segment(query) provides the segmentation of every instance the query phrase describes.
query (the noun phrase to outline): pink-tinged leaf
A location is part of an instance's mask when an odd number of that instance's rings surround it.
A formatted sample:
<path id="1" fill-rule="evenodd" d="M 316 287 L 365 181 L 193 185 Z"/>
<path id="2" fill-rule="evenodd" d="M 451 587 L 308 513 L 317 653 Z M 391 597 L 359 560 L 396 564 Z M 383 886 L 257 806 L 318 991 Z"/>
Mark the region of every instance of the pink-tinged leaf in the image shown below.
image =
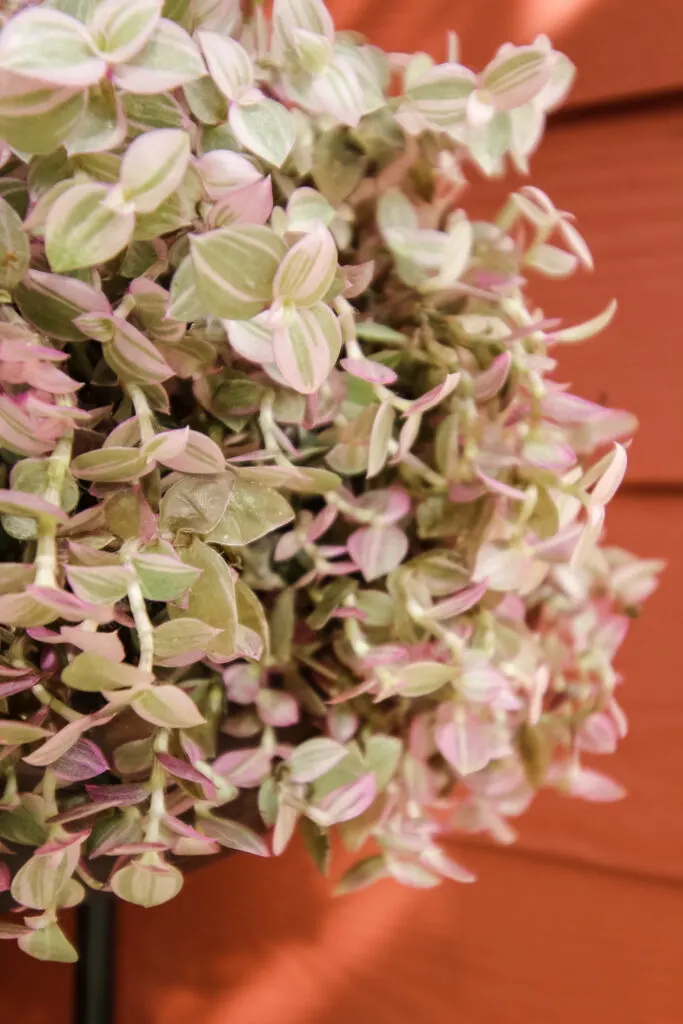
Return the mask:
<path id="1" fill-rule="evenodd" d="M 164 824 L 172 833 L 185 838 L 195 840 L 204 844 L 214 846 L 214 841 L 180 819 L 169 814 L 164 816 Z M 216 845 L 216 853 L 220 847 Z"/>
<path id="2" fill-rule="evenodd" d="M 476 401 L 484 402 L 488 401 L 501 391 L 508 377 L 512 364 L 512 354 L 507 351 L 494 358 L 488 368 L 476 376 L 474 383 Z"/>
<path id="3" fill-rule="evenodd" d="M 144 691 L 134 700 L 132 705 L 137 714 L 146 721 L 164 728 L 188 728 L 203 724 L 206 720 L 188 694 L 171 684 L 161 684 Z"/>
<path id="4" fill-rule="evenodd" d="M 216 789 L 214 784 L 188 762 L 164 753 L 156 755 L 157 759 L 169 773 L 175 777 L 194 783 L 200 786 L 205 792 L 207 799 L 212 799 L 216 794 Z"/>
<path id="5" fill-rule="evenodd" d="M 500 495 L 515 501 L 524 501 L 526 497 L 526 492 L 520 488 L 516 488 L 484 473 L 477 469 L 476 474 L 489 492 Z"/>
<path id="6" fill-rule="evenodd" d="M 251 362 L 266 365 L 274 363 L 275 357 L 273 349 L 272 330 L 270 326 L 270 315 L 267 311 L 250 320 L 244 321 L 222 321 L 227 333 L 232 348 L 241 356 Z"/>
<path id="7" fill-rule="evenodd" d="M 31 585 L 26 588 L 26 595 L 31 596 L 46 607 L 52 609 L 62 618 L 68 621 L 78 622 L 88 619 L 104 624 L 110 622 L 114 616 L 114 610 L 112 606 L 96 604 L 82 600 L 70 593 L 52 588 Z"/>
<path id="8" fill-rule="evenodd" d="M 342 293 L 345 298 L 350 299 L 355 298 L 361 295 L 369 288 L 373 278 L 375 269 L 375 262 L 373 260 L 357 265 L 348 265 L 340 268 L 343 277 L 346 283 Z"/>
<path id="9" fill-rule="evenodd" d="M 386 385 L 393 384 L 397 379 L 397 374 L 390 368 L 379 362 L 368 359 L 346 358 L 340 361 L 340 365 L 351 375 L 372 383 Z"/>
<path id="10" fill-rule="evenodd" d="M 337 359 L 341 345 L 341 333 L 339 322 L 329 307 L 322 303 L 317 303 L 309 308 L 285 310 L 282 320 L 275 328 L 273 334 L 273 348 L 277 368 L 288 385 L 301 394 L 312 394 L 317 391 L 327 378 Z"/>
<path id="11" fill-rule="evenodd" d="M 202 816 L 196 821 L 202 833 L 227 848 L 263 857 L 271 856 L 264 840 L 251 829 L 241 823 L 212 816 Z"/>
<path id="12" fill-rule="evenodd" d="M 235 703 L 242 705 L 247 705 L 255 702 L 260 689 L 260 681 L 261 671 L 254 665 L 236 664 L 225 669 L 222 676 L 228 698 Z"/>
<path id="13" fill-rule="evenodd" d="M 268 176 L 242 189 L 230 193 L 218 199 L 210 211 L 207 220 L 209 227 L 215 228 L 229 226 L 235 224 L 246 224 L 265 225 L 270 217 L 273 209 L 273 195 L 271 178 Z"/>
<path id="14" fill-rule="evenodd" d="M 173 21 L 162 17 L 144 48 L 126 63 L 117 65 L 115 69 L 114 81 L 123 91 L 141 95 L 155 95 L 169 92 L 204 75 L 205 69 L 198 48 L 187 33 Z"/>
<path id="15" fill-rule="evenodd" d="M 225 458 L 217 444 L 206 435 L 194 430 L 188 430 L 184 446 L 178 454 L 172 455 L 165 454 L 164 448 L 157 449 L 154 455 L 155 460 L 170 469 L 182 473 L 203 475 L 208 474 L 212 475 L 222 473 L 225 468 Z M 185 434 L 185 431 L 172 431 L 167 433 L 165 437 L 179 433 Z"/>
<path id="16" fill-rule="evenodd" d="M 0 699 L 5 699 L 18 693 L 31 689 L 36 683 L 40 682 L 40 676 L 36 674 L 26 676 L 5 682 L 0 682 Z"/>
<path id="17" fill-rule="evenodd" d="M 94 632 L 77 627 L 63 626 L 59 630 L 63 641 L 71 644 L 82 651 L 92 653 L 116 663 L 122 662 L 125 657 L 125 651 L 117 632 Z"/>
<path id="18" fill-rule="evenodd" d="M 321 799 L 316 806 L 331 823 L 336 824 L 350 820 L 359 816 L 365 812 L 373 802 L 377 794 L 377 787 L 375 773 L 370 771 L 355 780 L 334 790 Z"/>
<path id="19" fill-rule="evenodd" d="M 257 697 L 256 704 L 260 719 L 267 725 L 274 727 L 284 727 L 294 725 L 299 719 L 299 709 L 296 700 L 289 694 L 282 691 L 267 689 L 261 689 Z"/>
<path id="20" fill-rule="evenodd" d="M 114 372 L 127 384 L 142 384 L 159 383 L 173 376 L 173 371 L 153 343 L 139 330 L 127 322 L 112 316 L 111 321 L 114 328 L 112 340 L 104 346 L 104 356 Z"/>
<path id="21" fill-rule="evenodd" d="M 568 795 L 594 802 L 613 802 L 624 798 L 626 791 L 622 786 L 613 780 L 593 770 L 574 765 L 569 767 L 563 766 L 552 766 L 549 770 L 546 777 L 547 782 L 555 786 Z"/>
<path id="22" fill-rule="evenodd" d="M 311 782 L 325 774 L 332 769 L 346 757 L 348 752 L 344 746 L 334 740 L 323 737 L 318 737 L 304 742 L 294 749 L 289 759 L 290 777 L 292 781 L 300 783 Z"/>
<path id="23" fill-rule="evenodd" d="M 76 742 L 70 750 L 52 763 L 52 769 L 59 778 L 71 783 L 85 781 L 108 771 L 109 766 L 100 748 L 91 740 L 81 737 Z"/>
<path id="24" fill-rule="evenodd" d="M 141 783 L 129 783 L 127 784 L 105 785 L 90 784 L 85 786 L 88 796 L 95 805 L 105 804 L 109 807 L 113 806 L 124 807 L 137 805 L 150 797 L 149 785 Z"/>
<path id="25" fill-rule="evenodd" d="M 262 181 L 263 175 L 248 158 L 242 155 L 228 150 L 214 150 L 205 154 L 197 163 L 197 168 L 204 183 L 207 193 L 211 199 L 218 200 L 231 193 L 239 194 L 245 189 Z"/>
<path id="26" fill-rule="evenodd" d="M 480 582 L 461 589 L 450 597 L 432 606 L 429 610 L 429 617 L 441 622 L 462 614 L 474 607 L 483 597 L 486 593 L 488 588 L 488 581 L 485 579 Z"/>
<path id="27" fill-rule="evenodd" d="M 394 525 L 361 527 L 349 537 L 348 544 L 349 554 L 367 582 L 383 577 L 400 565 L 408 552 L 408 539 L 404 532 Z"/>
<path id="28" fill-rule="evenodd" d="M 123 191 L 123 197 L 126 202 L 132 202 L 137 214 L 149 214 L 155 211 L 181 184 L 186 172 L 191 150 L 189 134 L 183 130 L 175 128 L 163 128 L 143 133 L 129 145 L 122 159 L 119 175 L 119 184 Z"/>
<path id="29" fill-rule="evenodd" d="M 146 860 L 136 860 L 120 868 L 113 875 L 110 881 L 111 888 L 118 897 L 137 906 L 154 907 L 162 904 L 174 898 L 182 887 L 184 877 L 178 869 L 164 862 L 158 854 L 149 854 L 148 857 L 155 857 L 155 862 L 151 863 Z"/>
<path id="30" fill-rule="evenodd" d="M 52 764 L 67 753 L 80 739 L 85 732 L 92 727 L 93 722 L 88 715 L 65 725 L 37 749 L 27 756 L 24 760 L 35 767 L 44 767 Z"/>
<path id="31" fill-rule="evenodd" d="M 366 478 L 370 479 L 376 476 L 383 468 L 388 458 L 396 415 L 392 404 L 388 401 L 384 401 L 379 407 L 374 419 L 370 435 Z"/>
<path id="32" fill-rule="evenodd" d="M 26 516 L 37 519 L 44 519 L 65 523 L 69 520 L 65 512 L 58 506 L 45 500 L 38 495 L 18 490 L 0 490 L 0 512 L 11 515 Z"/>
<path id="33" fill-rule="evenodd" d="M 607 411 L 603 406 L 564 391 L 558 390 L 548 392 L 541 401 L 542 414 L 548 419 L 560 425 L 571 425 L 580 424 L 603 416 Z"/>
<path id="34" fill-rule="evenodd" d="M 497 752 L 492 740 L 491 727 L 476 714 L 460 705 L 452 709 L 447 708 L 442 721 L 436 726 L 435 737 L 436 744 L 444 759 L 455 768 L 459 774 L 465 776 L 483 769 Z"/>
<path id="35" fill-rule="evenodd" d="M 189 435 L 189 427 L 167 431 L 157 435 L 144 445 L 144 453 L 151 458 L 163 463 L 164 458 L 173 458 L 181 454 L 187 446 Z"/>
<path id="36" fill-rule="evenodd" d="M 411 506 L 410 497 L 404 489 L 398 486 L 393 486 L 386 489 L 380 489 L 369 491 L 357 498 L 354 504 L 360 509 L 373 512 L 387 524 L 395 524 L 409 514 Z"/>
<path id="37" fill-rule="evenodd" d="M 578 731 L 577 742 L 579 749 L 594 754 L 610 754 L 615 753 L 620 736 L 618 728 L 613 718 L 607 712 L 598 712 L 589 716 L 583 723 Z"/>
<path id="38" fill-rule="evenodd" d="M 212 32 L 199 30 L 196 36 L 202 50 L 211 77 L 218 90 L 230 101 L 238 101 L 242 95 L 254 85 L 254 70 L 250 56 L 241 44 L 234 39 Z"/>
<path id="39" fill-rule="evenodd" d="M 300 307 L 309 307 L 322 300 L 330 288 L 337 269 L 337 249 L 333 237 L 325 227 L 318 226 L 315 230 L 304 236 L 286 254 L 275 276 L 273 284 L 274 298 L 284 302 L 290 302 Z"/>
<path id="40" fill-rule="evenodd" d="M 102 572 L 102 567 L 74 566 L 66 566 L 66 573 L 69 584 L 77 597 L 84 601 L 89 601 L 99 605 L 113 604 L 123 599 L 126 595 L 130 584 L 134 577 L 132 572 L 124 566 L 108 565 L 106 572 Z"/>
<path id="41" fill-rule="evenodd" d="M 47 452 L 51 446 L 50 442 L 37 436 L 37 429 L 34 420 L 24 412 L 20 406 L 7 395 L 1 394 L 0 399 L 0 445 L 14 454 L 25 456 L 38 456 Z"/>
<path id="42" fill-rule="evenodd" d="M 625 448 L 619 444 L 615 444 L 610 460 L 603 474 L 593 488 L 590 495 L 591 504 L 605 506 L 615 495 L 624 477 L 627 466 L 627 454 Z"/>
<path id="43" fill-rule="evenodd" d="M 87 30 L 77 19 L 59 11 L 42 6 L 23 10 L 6 21 L 0 39 L 0 65 L 4 68 L 55 86 L 68 86 L 83 89 L 98 82 L 106 72 L 106 61 L 96 54 Z"/>
<path id="44" fill-rule="evenodd" d="M 452 374 L 448 374 L 444 381 L 411 403 L 409 408 L 404 413 L 405 416 L 411 417 L 423 414 L 436 406 L 452 393 L 457 386 L 461 376 L 458 372 Z"/>
<path id="45" fill-rule="evenodd" d="M 215 771 L 229 782 L 240 788 L 254 788 L 259 786 L 270 770 L 271 755 L 262 748 L 255 748 L 230 751 L 218 757 L 212 766 Z"/>
<path id="46" fill-rule="evenodd" d="M 2 893 L 10 890 L 12 878 L 9 867 L 6 863 L 0 861 L 0 893 Z M 23 930 L 17 933 L 22 935 Z M 0 935 L 0 937 L 6 937 L 1 935 Z"/>
<path id="47" fill-rule="evenodd" d="M 476 876 L 458 863 L 453 861 L 438 847 L 430 846 L 420 857 L 421 863 L 430 870 L 434 870 L 440 875 L 448 879 L 461 883 L 468 884 L 476 881 Z"/>

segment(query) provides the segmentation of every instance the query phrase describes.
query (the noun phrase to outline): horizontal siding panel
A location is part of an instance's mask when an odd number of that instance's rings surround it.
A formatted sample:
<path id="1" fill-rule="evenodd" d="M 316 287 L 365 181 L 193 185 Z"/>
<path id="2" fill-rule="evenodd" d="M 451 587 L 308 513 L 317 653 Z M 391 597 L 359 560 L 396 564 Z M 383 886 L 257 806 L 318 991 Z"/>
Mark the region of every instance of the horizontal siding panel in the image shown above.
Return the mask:
<path id="1" fill-rule="evenodd" d="M 185 891 L 173 903 L 149 911 L 123 906 L 119 950 L 118 1024 L 230 1024 L 347 1024 L 354 1021 L 381 1024 L 445 1024 L 454 1020 L 463 1024 L 574 1024 L 578 1020 L 614 1024 L 680 1024 L 683 984 L 681 972 L 683 892 L 678 888 L 526 856 L 512 850 L 469 850 L 466 857 L 480 878 L 472 887 L 448 883 L 431 890 L 405 889 L 387 881 L 350 897 L 334 900 L 297 843 L 281 858 L 266 863 L 243 855 L 209 868 L 188 879 Z"/>
<path id="2" fill-rule="evenodd" d="M 385 49 L 406 52 L 423 49 L 439 60 L 445 59 L 445 32 L 455 30 L 460 37 L 463 61 L 469 66 L 481 69 L 503 42 L 529 43 L 537 33 L 547 33 L 557 47 L 567 53 L 577 66 L 580 73 L 569 104 L 581 105 L 683 87 L 683 70 L 680 41 L 683 36 L 683 7 L 678 0 L 601 0 L 462 0 L 431 0 L 393 4 L 390 8 L 380 0 L 327 0 L 338 27 L 357 29 Z"/>
<path id="3" fill-rule="evenodd" d="M 683 245 L 680 238 L 683 221 L 683 101 L 679 104 L 555 124 L 533 159 L 528 182 L 545 190 L 559 208 L 573 213 L 594 254 L 595 272 L 580 272 L 568 280 L 551 282 L 530 276 L 529 293 L 550 316 L 560 316 L 568 325 L 596 315 L 615 296 L 620 308 L 611 328 L 586 344 L 554 350 L 561 361 L 556 375 L 584 396 L 635 412 L 641 424 L 631 455 L 629 480 L 636 483 L 683 483 L 683 345 L 681 341 L 680 292 L 683 279 Z M 501 183 L 476 182 L 463 204 L 471 216 L 493 216 L 504 196 L 521 182 L 512 176 Z"/>

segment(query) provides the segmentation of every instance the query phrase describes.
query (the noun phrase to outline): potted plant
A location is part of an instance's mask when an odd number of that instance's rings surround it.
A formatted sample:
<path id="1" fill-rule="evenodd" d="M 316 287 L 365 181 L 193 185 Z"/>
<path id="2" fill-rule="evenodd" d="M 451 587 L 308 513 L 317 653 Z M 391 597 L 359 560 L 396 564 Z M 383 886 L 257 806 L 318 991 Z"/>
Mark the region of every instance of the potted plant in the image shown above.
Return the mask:
<path id="1" fill-rule="evenodd" d="M 596 801 L 618 798 L 620 786 L 581 763 L 582 752 L 610 752 L 626 731 L 612 660 L 630 618 L 653 588 L 659 565 L 599 545 L 605 507 L 622 479 L 633 418 L 577 397 L 552 377 L 561 346 L 586 340 L 608 326 L 615 304 L 585 324 L 564 326 L 533 305 L 534 278 L 561 278 L 592 266 L 589 250 L 569 217 L 536 187 L 516 190 L 490 223 L 468 219 L 465 174 L 501 175 L 508 163 L 524 173 L 547 117 L 571 86 L 573 67 L 543 36 L 524 47 L 504 46 L 480 74 L 461 65 L 453 37 L 445 61 L 383 53 L 352 33 L 337 33 L 321 0 L 275 0 L 272 24 L 259 6 L 243 17 L 235 0 L 57 0 L 14 6 L 0 30 L 0 446 L 2 455 L 0 605 L 0 885 L 14 911 L 0 929 L 34 957 L 70 961 L 77 955 L 59 926 L 59 912 L 100 886 L 144 907 L 170 900 L 182 888 L 182 863 L 226 849 L 279 855 L 299 828 L 318 866 L 326 871 L 331 828 L 355 851 L 372 844 L 338 885 L 345 892 L 386 876 L 416 887 L 472 878 L 437 842 L 447 828 L 512 839 L 509 818 L 523 812 L 541 786 Z"/>

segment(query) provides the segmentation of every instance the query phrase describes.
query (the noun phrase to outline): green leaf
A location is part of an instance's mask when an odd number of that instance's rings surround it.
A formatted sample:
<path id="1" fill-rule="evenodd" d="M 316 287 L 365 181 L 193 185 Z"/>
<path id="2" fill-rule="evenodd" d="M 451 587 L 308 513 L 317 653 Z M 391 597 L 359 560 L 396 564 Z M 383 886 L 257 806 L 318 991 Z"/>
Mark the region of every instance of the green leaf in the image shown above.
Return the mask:
<path id="1" fill-rule="evenodd" d="M 247 150 L 273 166 L 281 167 L 292 149 L 296 138 L 295 124 L 289 111 L 281 103 L 265 98 L 256 103 L 242 106 L 235 104 L 231 106 L 229 117 L 229 125 L 239 143 Z"/>
<path id="2" fill-rule="evenodd" d="M 210 75 L 219 91 L 230 101 L 238 100 L 241 94 L 252 87 L 254 80 L 254 70 L 250 56 L 241 44 L 235 40 L 210 31 L 198 31 L 197 37 L 205 58 Z"/>
<path id="3" fill-rule="evenodd" d="M 105 483 L 134 481 L 152 471 L 154 463 L 136 449 L 113 446 L 108 448 L 84 453 L 73 460 L 71 466 L 72 473 L 75 477 L 97 482 Z"/>
<path id="4" fill-rule="evenodd" d="M 110 82 L 104 81 L 88 89 L 86 107 L 82 117 L 66 141 L 66 148 L 70 156 L 85 153 L 101 152 L 118 147 L 125 139 L 126 125 L 120 100 Z"/>
<path id="5" fill-rule="evenodd" d="M 9 535 L 19 540 L 34 540 L 37 536 L 37 525 L 35 512 L 29 506 L 22 508 L 21 492 L 31 495 L 43 495 L 49 490 L 49 459 L 24 458 L 13 467 L 10 478 L 13 491 L 19 492 L 12 499 L 8 494 L 4 501 L 0 502 L 0 509 L 3 527 Z M 66 471 L 62 485 L 60 500 L 61 509 L 67 512 L 72 511 L 78 503 L 80 495 L 79 488 L 71 473 Z M 55 514 L 59 516 L 59 509 L 54 505 Z"/>
<path id="6" fill-rule="evenodd" d="M 78 954 L 57 924 L 52 923 L 43 928 L 20 935 L 18 939 L 18 946 L 25 953 L 38 960 L 65 963 L 75 963 L 78 959 Z"/>
<path id="7" fill-rule="evenodd" d="M 174 232 L 190 224 L 191 220 L 184 208 L 177 193 L 173 193 L 165 200 L 151 214 L 137 214 L 133 236 L 133 241 L 143 241 L 152 240 L 160 236 Z M 194 319 L 198 317 L 177 317 L 181 319 Z"/>
<path id="8" fill-rule="evenodd" d="M 0 67 L 0 137 L 9 145 L 19 151 L 32 154 L 48 154 L 57 149 L 73 130 L 83 113 L 86 102 L 86 93 L 71 87 L 57 87 L 47 85 L 43 82 L 7 71 Z"/>
<path id="9" fill-rule="evenodd" d="M 162 7 L 161 0 L 106 0 L 98 4 L 89 27 L 99 52 L 104 55 L 109 63 L 116 64 L 132 59 L 149 40 L 159 21 Z"/>
<path id="10" fill-rule="evenodd" d="M 106 62 L 94 52 L 89 35 L 80 22 L 64 13 L 42 6 L 23 10 L 8 21 L 0 34 L 0 67 L 34 78 L 53 86 L 67 86 L 82 88 L 94 84 L 102 78 L 106 70 Z"/>
<path id="11" fill-rule="evenodd" d="M 24 722 L 20 720 L 4 719 L 0 719 L 0 744 L 15 745 L 19 745 L 25 743 L 30 743 L 50 735 L 49 731 L 41 727 Z"/>
<path id="12" fill-rule="evenodd" d="M 183 883 L 183 875 L 178 869 L 158 859 L 155 863 L 145 863 L 136 861 L 119 869 L 111 878 L 111 887 L 116 895 L 127 902 L 147 908 L 158 906 L 174 898 L 181 890 Z"/>
<path id="13" fill-rule="evenodd" d="M 197 291 L 196 280 L 193 263 L 189 254 L 181 262 L 173 277 L 170 287 L 171 303 L 169 314 L 172 318 L 188 322 L 199 320 L 203 318 L 206 311 Z"/>
<path id="14" fill-rule="evenodd" d="M 205 652 L 214 638 L 221 632 L 217 629 L 193 618 L 182 618 L 163 623 L 154 629 L 154 659 L 156 663 L 168 661 L 191 652 Z"/>
<path id="15" fill-rule="evenodd" d="M 104 692 L 143 686 L 150 686 L 153 681 L 153 675 L 134 666 L 123 663 L 114 663 L 103 657 L 93 653 L 85 652 L 76 656 L 62 672 L 62 682 L 74 689 L 89 692 Z"/>
<path id="16" fill-rule="evenodd" d="M 120 175 L 120 182 L 125 200 L 133 203 L 137 213 L 150 214 L 180 186 L 186 171 L 191 151 L 189 134 L 181 129 L 160 129 L 145 133 L 132 143 L 123 158 Z"/>
<path id="17" fill-rule="evenodd" d="M 141 553 L 133 557 L 133 562 L 145 599 L 156 601 L 166 601 L 179 599 L 187 588 L 196 582 L 201 570 L 186 565 L 178 559 L 162 554 L 149 554 Z"/>
<path id="18" fill-rule="evenodd" d="M 213 528 L 217 526 L 227 507 L 234 484 L 235 479 L 232 474 L 226 473 L 214 477 L 186 476 L 174 483 L 163 496 L 160 507 L 160 529 L 175 532 L 183 531 L 203 535 L 209 534 Z"/>
<path id="19" fill-rule="evenodd" d="M 341 348 L 342 338 L 339 320 L 326 303 L 318 302 L 308 308 L 285 308 L 282 325 L 275 330 L 273 336 L 273 346 L 276 365 L 286 383 L 300 394 L 313 394 L 325 382 L 335 364 Z"/>
<path id="20" fill-rule="evenodd" d="M 29 239 L 23 228 L 21 219 L 5 199 L 0 196 L 0 289 L 11 291 L 21 280 L 28 269 L 30 257 Z"/>
<path id="21" fill-rule="evenodd" d="M 337 268 L 337 248 L 330 232 L 324 226 L 317 226 L 288 251 L 278 270 L 273 283 L 274 298 L 303 307 L 311 306 L 323 299 L 331 287 Z"/>
<path id="22" fill-rule="evenodd" d="M 198 49 L 188 34 L 178 24 L 162 18 L 144 48 L 131 60 L 115 69 L 115 81 L 123 91 L 145 95 L 154 95 L 171 91 L 205 75 L 205 69 Z"/>
<path id="23" fill-rule="evenodd" d="M 183 89 L 186 100 L 191 112 L 196 119 L 204 124 L 211 125 L 221 124 L 227 120 L 228 112 L 228 105 L 225 98 L 218 89 L 210 76 L 205 76 L 195 81 L 187 84 Z"/>
<path id="24" fill-rule="evenodd" d="M 156 95 L 137 95 L 130 93 L 125 93 L 122 98 L 123 105 L 129 128 L 137 132 L 144 132 L 150 130 L 162 128 L 182 128 L 186 122 L 183 113 L 177 102 L 169 95 L 162 94 Z"/>
<path id="25" fill-rule="evenodd" d="M 295 515 L 288 502 L 276 490 L 238 478 L 234 484 L 227 507 L 220 521 L 207 537 L 207 541 L 228 547 L 238 547 L 245 546 L 292 521 Z"/>
<path id="26" fill-rule="evenodd" d="M 175 618 L 188 617 L 198 619 L 222 631 L 227 631 L 234 637 L 237 625 L 237 616 L 235 586 L 232 573 L 220 554 L 198 538 L 194 537 L 191 544 L 180 552 L 183 562 L 189 566 L 201 570 L 201 574 L 190 589 L 186 604 L 182 609 L 175 607 L 169 608 L 169 613 Z"/>
<path id="27" fill-rule="evenodd" d="M 62 854 L 49 855 L 35 855 L 22 866 L 13 877 L 11 889 L 13 898 L 19 905 L 39 910 L 46 910 L 55 904 L 57 895 L 68 881 L 75 867 L 72 863 L 72 859 Z"/>
<path id="28" fill-rule="evenodd" d="M 195 271 L 195 283 L 199 299 L 206 311 L 217 317 L 237 320 L 250 319 L 258 314 L 272 300 L 273 280 L 285 252 L 284 242 L 268 227 L 241 225 L 217 230 L 190 238 L 192 263 Z"/>
<path id="29" fill-rule="evenodd" d="M 47 255 L 52 269 L 59 272 L 71 271 L 81 267 L 87 268 L 109 260 L 120 252 L 131 241 L 135 220 L 132 210 L 115 208 L 107 203 L 111 192 L 107 186 L 93 183 L 73 186 L 59 197 L 50 210 L 45 227 L 45 238 Z"/>
<path id="30" fill-rule="evenodd" d="M 140 717 L 152 724 L 165 728 L 190 728 L 204 723 L 205 719 L 188 694 L 174 685 L 167 684 L 156 686 L 146 690 L 133 701 L 133 708 Z"/>
<path id="31" fill-rule="evenodd" d="M 84 341 L 85 334 L 73 324 L 74 319 L 85 312 L 107 314 L 111 312 L 111 307 L 105 295 L 91 286 L 74 278 L 30 270 L 15 290 L 14 298 L 23 317 L 41 331 L 60 341 Z"/>
<path id="32" fill-rule="evenodd" d="M 210 837 L 226 848 L 240 851 L 263 857 L 269 856 L 268 848 L 261 837 L 251 829 L 241 823 L 218 817 L 214 815 L 203 815 L 198 820 L 198 825 L 203 834 Z"/>
<path id="33" fill-rule="evenodd" d="M 83 600 L 98 604 L 113 604 L 123 599 L 127 594 L 129 586 L 133 578 L 132 572 L 124 566 L 108 565 L 105 571 L 100 566 L 79 566 L 71 565 L 66 568 L 67 577 L 72 590 Z"/>

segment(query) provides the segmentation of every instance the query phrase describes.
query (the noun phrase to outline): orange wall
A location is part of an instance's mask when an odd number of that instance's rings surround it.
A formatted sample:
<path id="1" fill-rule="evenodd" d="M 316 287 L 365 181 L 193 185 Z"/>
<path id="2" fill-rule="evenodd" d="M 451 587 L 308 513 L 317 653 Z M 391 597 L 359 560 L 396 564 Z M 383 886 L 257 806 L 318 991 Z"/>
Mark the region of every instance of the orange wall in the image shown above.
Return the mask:
<path id="1" fill-rule="evenodd" d="M 548 30 L 579 64 L 580 78 L 573 102 L 580 109 L 614 97 L 650 95 L 644 105 L 557 121 L 533 165 L 532 181 L 550 193 L 559 206 L 574 211 L 596 255 L 597 273 L 543 289 L 542 301 L 572 321 L 597 313 L 614 294 L 620 299 L 620 315 L 605 337 L 573 351 L 562 364 L 562 379 L 574 381 L 581 393 L 636 410 L 643 424 L 633 448 L 627 488 L 610 509 L 609 541 L 671 562 L 661 589 L 631 633 L 621 659 L 631 734 L 608 767 L 630 790 L 628 801 L 600 808 L 545 795 L 522 822 L 519 845 L 502 851 L 468 844 L 457 855 L 481 875 L 476 886 L 447 885 L 424 893 L 386 884 L 336 902 L 297 845 L 277 862 L 238 857 L 206 868 L 190 878 L 180 899 L 155 911 L 120 909 L 118 1024 L 541 1024 L 681 1024 L 683 1017 L 683 660 L 679 641 L 683 584 L 683 345 L 680 309 L 683 268 L 683 100 L 659 100 L 655 92 L 683 85 L 683 0 L 394 0 L 335 0 L 331 5 L 342 25 L 361 28 L 387 47 L 410 50 L 422 47 L 441 57 L 445 28 L 456 27 L 464 40 L 464 59 L 482 63 L 507 36 L 521 41 L 536 30 Z M 34 964 L 6 944 L 0 955 L 0 1018 L 31 1024 L 68 1024 L 71 975 L 64 967 Z M 493 204 L 496 188 L 476 191 L 475 203 Z"/>

